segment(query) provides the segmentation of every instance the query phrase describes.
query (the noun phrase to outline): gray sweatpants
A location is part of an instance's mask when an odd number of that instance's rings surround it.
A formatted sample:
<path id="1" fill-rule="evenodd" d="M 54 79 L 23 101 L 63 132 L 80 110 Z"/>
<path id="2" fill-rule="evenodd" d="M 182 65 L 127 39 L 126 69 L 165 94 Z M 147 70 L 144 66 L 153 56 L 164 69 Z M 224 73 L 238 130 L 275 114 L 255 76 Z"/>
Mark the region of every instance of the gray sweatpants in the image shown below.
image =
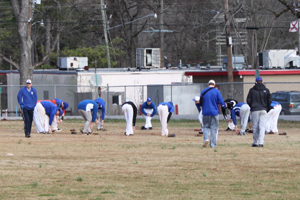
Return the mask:
<path id="1" fill-rule="evenodd" d="M 253 143 L 256 144 L 264 144 L 265 130 L 265 125 L 266 121 L 267 113 L 265 110 L 262 110 L 258 111 L 253 111 L 252 114 L 253 132 Z"/>
<path id="2" fill-rule="evenodd" d="M 86 133 L 91 132 L 90 124 L 92 120 L 92 116 L 90 111 L 85 111 L 81 109 L 78 110 L 78 111 L 81 115 L 85 121 L 85 124 L 83 129 L 83 133 Z"/>
<path id="3" fill-rule="evenodd" d="M 203 134 L 203 143 L 207 140 L 209 139 L 209 134 L 210 136 L 210 145 L 213 149 L 214 148 L 217 146 L 218 130 L 219 122 L 219 117 L 218 115 L 216 116 L 203 116 L 203 124 L 202 128 Z"/>

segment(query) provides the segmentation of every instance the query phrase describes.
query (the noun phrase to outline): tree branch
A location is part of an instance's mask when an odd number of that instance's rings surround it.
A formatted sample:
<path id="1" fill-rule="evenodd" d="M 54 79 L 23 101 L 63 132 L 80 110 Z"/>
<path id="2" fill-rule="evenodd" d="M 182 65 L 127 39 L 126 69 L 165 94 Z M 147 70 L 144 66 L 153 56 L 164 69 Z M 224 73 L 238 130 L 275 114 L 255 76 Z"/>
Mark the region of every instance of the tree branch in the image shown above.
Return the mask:
<path id="1" fill-rule="evenodd" d="M 0 51 L 0 58 L 1 58 L 12 65 L 17 68 L 18 71 L 20 69 L 18 64 L 14 62 L 8 58 L 4 56 L 3 55 Z"/>
<path id="2" fill-rule="evenodd" d="M 39 66 L 43 65 L 49 56 L 55 49 L 57 43 L 60 37 L 60 31 L 56 36 L 55 40 L 52 45 L 52 47 L 48 53 L 44 56 L 41 62 L 35 63 L 36 64 L 32 67 L 35 68 Z"/>

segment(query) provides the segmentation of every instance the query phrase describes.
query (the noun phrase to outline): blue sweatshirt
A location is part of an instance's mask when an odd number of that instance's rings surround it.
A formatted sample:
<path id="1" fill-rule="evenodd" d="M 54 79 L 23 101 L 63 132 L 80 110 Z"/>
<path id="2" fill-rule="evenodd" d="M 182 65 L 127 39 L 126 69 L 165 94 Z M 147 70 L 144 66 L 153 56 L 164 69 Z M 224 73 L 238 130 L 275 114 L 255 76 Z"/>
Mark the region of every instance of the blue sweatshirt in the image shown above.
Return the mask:
<path id="1" fill-rule="evenodd" d="M 141 110 L 144 115 L 148 115 L 147 114 L 144 110 L 145 109 L 153 109 L 153 111 L 151 115 L 152 118 L 157 112 L 157 110 L 155 105 L 152 101 L 150 105 L 147 104 L 147 101 L 143 103 L 141 107 Z"/>
<path id="2" fill-rule="evenodd" d="M 56 113 L 58 109 L 58 107 L 56 105 L 49 101 L 42 101 L 40 102 L 44 108 L 46 113 L 49 117 L 49 125 L 52 125 L 53 120 Z"/>
<path id="3" fill-rule="evenodd" d="M 78 110 L 80 109 L 86 111 L 91 111 L 92 113 L 92 122 L 96 122 L 95 121 L 97 118 L 98 104 L 94 101 L 90 99 L 86 99 L 88 100 L 84 100 L 80 102 L 79 102 L 78 106 Z"/>
<path id="4" fill-rule="evenodd" d="M 95 99 L 95 102 L 99 104 L 101 108 L 99 109 L 102 109 L 102 120 L 106 119 L 105 118 L 105 102 L 102 98 L 99 98 Z"/>
<path id="5" fill-rule="evenodd" d="M 174 106 L 173 106 L 167 102 L 163 102 L 161 103 L 157 106 L 162 105 L 167 105 L 168 109 L 169 112 L 172 113 L 174 112 Z"/>
<path id="6" fill-rule="evenodd" d="M 36 106 L 36 102 L 38 101 L 36 89 L 32 87 L 31 87 L 30 91 L 28 91 L 26 86 L 22 88 L 21 88 L 17 96 L 18 102 L 22 109 L 24 107 L 25 109 L 30 110 L 34 110 L 35 106 Z"/>
<path id="7" fill-rule="evenodd" d="M 226 104 L 224 102 L 221 94 L 220 91 L 214 88 L 215 89 L 212 89 L 205 94 L 203 98 L 202 108 L 202 112 L 203 116 L 217 116 L 219 113 L 219 109 L 218 104 L 220 104 L 222 108 L 226 108 Z M 200 97 L 202 97 L 202 94 L 211 87 L 205 88 L 207 89 L 202 90 Z"/>
<path id="8" fill-rule="evenodd" d="M 236 104 L 231 111 L 231 118 L 233 121 L 234 125 L 237 125 L 236 116 L 240 117 L 240 110 L 241 106 L 242 106 L 247 103 L 239 102 L 241 103 Z M 250 122 L 250 116 L 249 114 L 248 122 Z"/>

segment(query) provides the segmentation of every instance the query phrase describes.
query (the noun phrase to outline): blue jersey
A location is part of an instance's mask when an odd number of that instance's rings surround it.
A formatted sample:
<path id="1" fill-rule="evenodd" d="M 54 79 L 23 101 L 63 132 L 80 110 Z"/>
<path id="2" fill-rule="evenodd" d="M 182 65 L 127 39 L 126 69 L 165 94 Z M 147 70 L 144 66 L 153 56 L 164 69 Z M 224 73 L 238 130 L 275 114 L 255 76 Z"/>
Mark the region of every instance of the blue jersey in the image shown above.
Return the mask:
<path id="1" fill-rule="evenodd" d="M 60 99 L 55 98 L 54 100 L 55 100 L 58 108 L 62 108 L 62 103 L 64 102 Z"/>
<path id="2" fill-rule="evenodd" d="M 147 104 L 147 101 L 143 103 L 141 107 L 141 110 L 144 115 L 148 115 L 147 114 L 144 110 L 145 109 L 153 109 L 153 111 L 151 115 L 152 118 L 157 112 L 157 110 L 155 105 L 152 101 L 150 105 Z"/>
<path id="3" fill-rule="evenodd" d="M 239 102 L 241 103 L 236 104 L 231 111 L 231 118 L 233 121 L 234 125 L 237 125 L 236 116 L 240 117 L 240 110 L 243 105 L 247 103 Z M 248 122 L 250 122 L 250 117 L 249 115 Z"/>
<path id="4" fill-rule="evenodd" d="M 215 89 L 212 89 L 206 93 L 203 98 L 202 108 L 202 112 L 203 116 L 217 116 L 219 113 L 219 109 L 218 104 L 220 104 L 222 108 L 226 108 L 226 104 L 224 102 L 221 94 L 219 90 Z M 211 88 L 212 87 L 205 88 L 207 89 L 202 90 L 200 97 L 202 97 L 202 94 L 207 90 Z"/>
<path id="5" fill-rule="evenodd" d="M 58 109 L 58 107 L 56 105 L 49 101 L 42 101 L 40 102 L 44 108 L 46 113 L 49 117 L 49 125 L 52 125 L 53 119 L 54 121 L 54 116 L 55 116 Z"/>
<path id="6" fill-rule="evenodd" d="M 195 105 L 197 108 L 200 114 L 201 110 L 200 103 L 195 103 Z"/>
<path id="7" fill-rule="evenodd" d="M 171 104 L 167 102 L 163 102 L 161 103 L 157 106 L 162 105 L 167 105 L 168 109 L 168 112 L 173 113 L 174 111 L 174 106 L 171 105 Z"/>
<path id="8" fill-rule="evenodd" d="M 95 98 L 95 102 L 99 104 L 100 105 L 100 109 L 102 109 L 102 120 L 106 119 L 105 118 L 105 101 L 101 98 L 97 98 L 96 100 Z"/>
<path id="9" fill-rule="evenodd" d="M 27 87 L 22 87 L 24 88 L 21 88 L 17 96 L 18 102 L 22 109 L 24 107 L 25 109 L 30 110 L 34 110 L 35 107 L 38 100 L 37 95 L 37 91 L 32 86 L 30 90 L 27 89 Z"/>
<path id="10" fill-rule="evenodd" d="M 84 100 L 80 102 L 79 102 L 78 106 L 78 110 L 80 109 L 85 111 L 89 111 L 92 112 L 92 123 L 93 121 L 94 123 L 97 118 L 98 104 L 94 101 L 90 99 L 86 99 L 88 100 Z"/>

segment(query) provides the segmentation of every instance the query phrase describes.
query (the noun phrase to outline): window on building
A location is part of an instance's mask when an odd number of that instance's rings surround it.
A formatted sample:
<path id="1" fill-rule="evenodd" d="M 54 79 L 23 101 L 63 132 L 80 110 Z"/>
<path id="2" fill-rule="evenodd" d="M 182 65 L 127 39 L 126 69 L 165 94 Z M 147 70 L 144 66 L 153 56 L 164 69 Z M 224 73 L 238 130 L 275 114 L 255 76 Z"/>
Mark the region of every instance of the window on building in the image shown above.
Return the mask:
<path id="1" fill-rule="evenodd" d="M 43 91 L 43 95 L 45 100 L 49 100 L 49 91 Z"/>
<path id="2" fill-rule="evenodd" d="M 119 95 L 116 95 L 112 96 L 112 103 L 115 104 L 119 105 Z"/>

